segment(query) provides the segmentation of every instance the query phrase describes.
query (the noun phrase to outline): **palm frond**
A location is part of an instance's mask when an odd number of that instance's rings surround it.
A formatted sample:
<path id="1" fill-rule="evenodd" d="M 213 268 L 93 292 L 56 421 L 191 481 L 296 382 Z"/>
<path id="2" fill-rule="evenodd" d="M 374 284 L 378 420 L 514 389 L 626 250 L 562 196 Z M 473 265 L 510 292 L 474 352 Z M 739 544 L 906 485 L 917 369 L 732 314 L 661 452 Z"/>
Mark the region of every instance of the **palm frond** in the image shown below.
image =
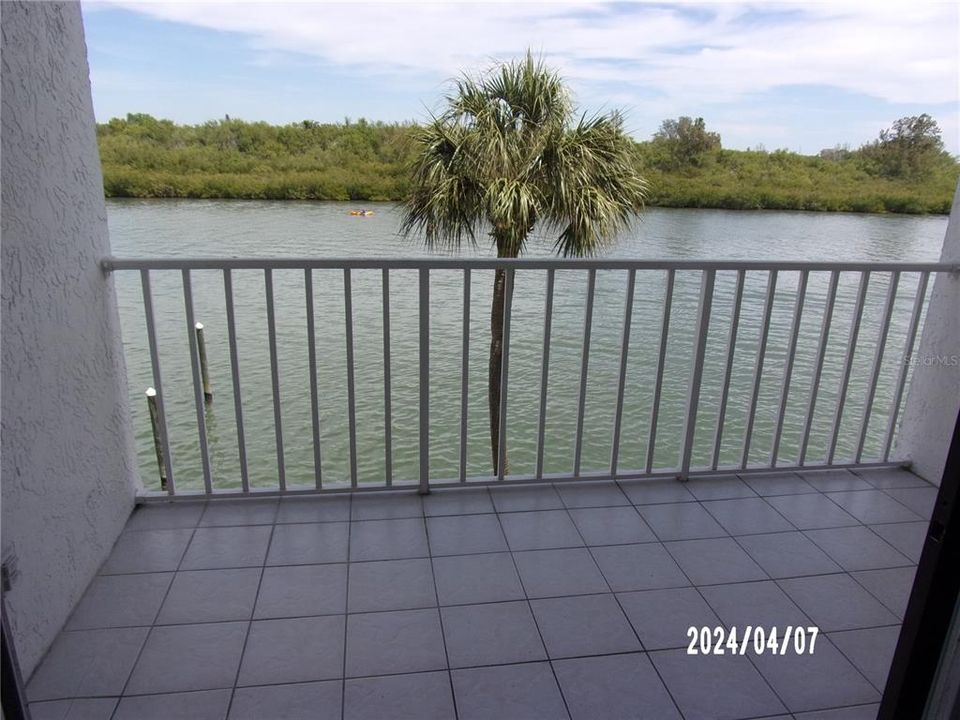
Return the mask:
<path id="1" fill-rule="evenodd" d="M 473 171 L 471 154 L 462 150 L 466 133 L 464 127 L 446 122 L 440 117 L 423 128 L 414 139 L 419 148 L 412 170 L 413 189 L 404 204 L 404 214 L 401 226 L 401 234 L 421 233 L 427 246 L 458 248 L 466 238 L 472 244 L 476 239 L 476 229 L 482 217 L 480 205 L 484 193 L 481 184 Z"/>
<path id="2" fill-rule="evenodd" d="M 582 256 L 597 253 L 618 233 L 627 228 L 634 217 L 641 211 L 648 188 L 634 161 L 631 141 L 622 130 L 622 118 L 616 113 L 589 117 L 583 116 L 574 127 L 558 135 L 544 156 L 545 177 L 552 190 L 546 219 L 561 231 L 555 246 L 557 252 L 565 256 Z"/>
<path id="3" fill-rule="evenodd" d="M 558 74 L 528 52 L 523 59 L 498 65 L 477 77 L 463 76 L 454 82 L 444 112 L 425 127 L 416 140 L 420 148 L 413 169 L 413 188 L 405 205 L 402 233 L 422 232 L 426 244 L 458 247 L 465 237 L 475 243 L 477 230 L 486 222 L 500 250 L 513 256 L 521 253 L 530 232 L 539 220 L 558 232 L 557 253 L 576 256 L 596 253 L 640 212 L 647 189 L 633 158 L 633 143 L 623 131 L 622 117 L 616 113 L 573 119 L 573 103 L 567 87 Z"/>

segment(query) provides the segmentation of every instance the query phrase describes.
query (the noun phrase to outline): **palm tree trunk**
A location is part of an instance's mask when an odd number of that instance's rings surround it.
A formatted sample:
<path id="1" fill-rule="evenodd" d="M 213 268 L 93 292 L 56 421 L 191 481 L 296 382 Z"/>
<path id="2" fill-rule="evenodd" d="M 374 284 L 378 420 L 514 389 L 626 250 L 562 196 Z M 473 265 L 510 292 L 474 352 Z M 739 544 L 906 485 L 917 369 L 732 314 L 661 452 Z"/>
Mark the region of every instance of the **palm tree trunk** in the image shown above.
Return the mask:
<path id="1" fill-rule="evenodd" d="M 505 282 L 506 274 L 504 270 L 497 269 L 495 275 L 491 313 L 491 336 L 488 381 L 488 393 L 491 445 L 493 474 L 499 474 L 499 439 L 501 384 L 503 349 L 502 345 L 505 296 Z M 507 243 L 501 243 L 498 238 L 498 257 L 517 257 L 503 246 Z M 504 451 L 504 475 L 509 474 L 510 467 L 508 454 Z"/>

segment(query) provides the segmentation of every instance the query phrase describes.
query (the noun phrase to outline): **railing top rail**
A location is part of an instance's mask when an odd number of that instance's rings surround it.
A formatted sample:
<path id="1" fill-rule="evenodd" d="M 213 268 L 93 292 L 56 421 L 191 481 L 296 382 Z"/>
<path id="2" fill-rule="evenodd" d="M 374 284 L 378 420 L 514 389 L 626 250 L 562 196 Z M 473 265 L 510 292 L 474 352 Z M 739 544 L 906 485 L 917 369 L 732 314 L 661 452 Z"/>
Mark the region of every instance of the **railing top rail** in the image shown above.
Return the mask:
<path id="1" fill-rule="evenodd" d="M 595 258 L 589 259 L 535 258 L 510 259 L 502 258 L 421 257 L 415 258 L 317 258 L 123 258 L 107 257 L 100 262 L 105 272 L 120 270 L 202 270 L 331 269 L 460 270 L 464 269 L 487 270 L 510 268 L 521 270 L 569 269 L 622 270 L 719 270 L 794 271 L 885 272 L 889 271 L 912 272 L 960 272 L 960 264 L 939 262 L 840 262 L 648 259 Z"/>

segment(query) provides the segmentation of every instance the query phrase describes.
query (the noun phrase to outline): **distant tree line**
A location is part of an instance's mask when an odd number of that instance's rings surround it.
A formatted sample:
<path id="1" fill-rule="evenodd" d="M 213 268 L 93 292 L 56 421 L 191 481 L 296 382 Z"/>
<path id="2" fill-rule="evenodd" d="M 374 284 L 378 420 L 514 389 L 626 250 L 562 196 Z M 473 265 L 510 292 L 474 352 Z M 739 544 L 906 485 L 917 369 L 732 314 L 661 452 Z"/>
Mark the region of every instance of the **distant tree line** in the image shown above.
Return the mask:
<path id="1" fill-rule="evenodd" d="M 411 123 L 388 123 L 346 119 L 343 123 L 303 122 L 279 126 L 227 118 L 196 125 L 180 125 L 145 114 L 128 114 L 97 126 L 107 197 L 239 198 L 372 201 L 405 199 L 409 192 L 417 126 Z M 874 141 L 854 150 L 837 146 L 810 157 L 785 150 L 724 150 L 719 133 L 709 131 L 703 118 L 682 117 L 665 120 L 650 141 L 634 143 L 634 160 L 649 184 L 649 205 L 746 209 L 795 209 L 869 212 L 948 213 L 960 170 L 960 163 L 945 150 L 936 120 L 926 114 L 898 119 Z"/>
<path id="2" fill-rule="evenodd" d="M 412 144 L 412 125 L 348 120 L 334 125 L 309 121 L 281 126 L 228 118 L 196 125 L 179 125 L 144 114 L 128 114 L 125 119 L 113 119 L 97 127 L 106 195 L 112 197 L 172 197 L 357 200 L 395 200 L 405 194 Z"/>

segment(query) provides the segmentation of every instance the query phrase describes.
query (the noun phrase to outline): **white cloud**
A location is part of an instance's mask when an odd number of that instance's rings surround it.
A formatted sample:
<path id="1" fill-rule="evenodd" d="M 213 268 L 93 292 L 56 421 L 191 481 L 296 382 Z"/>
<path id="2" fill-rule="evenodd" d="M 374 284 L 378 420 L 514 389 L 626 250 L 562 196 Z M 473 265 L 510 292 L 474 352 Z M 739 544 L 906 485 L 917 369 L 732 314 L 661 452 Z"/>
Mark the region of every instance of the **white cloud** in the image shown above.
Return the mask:
<path id="1" fill-rule="evenodd" d="M 513 3 L 382 3 L 130 2 L 122 0 L 112 3 L 156 18 L 245 35 L 266 60 L 277 52 L 298 53 L 362 73 L 389 76 L 413 74 L 440 78 L 452 76 L 464 68 L 481 68 L 493 59 L 514 56 L 529 48 L 542 52 L 580 88 L 599 81 L 631 91 L 657 94 L 671 101 L 727 102 L 783 85 L 827 85 L 897 103 L 942 103 L 958 101 L 958 8 L 956 4 L 811 3 L 800 5 L 630 5 Z"/>

